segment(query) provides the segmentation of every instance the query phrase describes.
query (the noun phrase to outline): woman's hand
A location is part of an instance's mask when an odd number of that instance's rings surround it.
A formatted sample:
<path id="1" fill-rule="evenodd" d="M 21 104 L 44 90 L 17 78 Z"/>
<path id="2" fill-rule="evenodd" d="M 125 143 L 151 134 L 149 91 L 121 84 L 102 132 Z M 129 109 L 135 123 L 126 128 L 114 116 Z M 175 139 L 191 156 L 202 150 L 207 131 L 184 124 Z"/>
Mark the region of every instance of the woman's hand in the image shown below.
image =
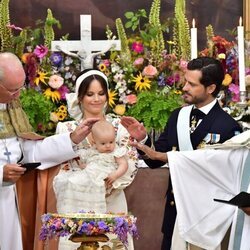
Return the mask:
<path id="1" fill-rule="evenodd" d="M 146 145 L 136 142 L 130 142 L 130 145 L 135 147 L 140 150 L 144 152 L 146 156 L 149 156 L 147 157 L 153 160 L 158 160 L 163 162 L 167 162 L 168 161 L 167 154 L 167 153 L 155 151 L 155 150 L 151 148 Z"/>
<path id="2" fill-rule="evenodd" d="M 79 125 L 70 135 L 70 137 L 73 143 L 78 144 L 86 138 L 87 136 L 91 131 L 92 127 L 94 123 L 100 120 L 99 118 L 89 118 L 87 119 L 86 119 L 81 123 Z"/>
<path id="3" fill-rule="evenodd" d="M 144 139 L 146 137 L 147 133 L 147 132 L 144 126 L 138 121 L 135 118 L 131 117 L 125 116 L 121 118 L 121 123 L 128 131 L 130 135 L 138 141 L 140 141 Z"/>

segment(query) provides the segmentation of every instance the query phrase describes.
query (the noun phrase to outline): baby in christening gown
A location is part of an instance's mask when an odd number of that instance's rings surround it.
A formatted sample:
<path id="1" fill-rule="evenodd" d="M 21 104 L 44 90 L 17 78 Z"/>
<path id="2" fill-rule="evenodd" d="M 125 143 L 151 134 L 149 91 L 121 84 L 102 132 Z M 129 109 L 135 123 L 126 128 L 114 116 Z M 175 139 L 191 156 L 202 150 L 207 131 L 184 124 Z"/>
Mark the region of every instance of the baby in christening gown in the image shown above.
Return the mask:
<path id="1" fill-rule="evenodd" d="M 65 177 L 60 179 L 54 187 L 56 195 L 58 190 L 63 185 L 65 189 L 64 192 L 70 192 L 65 196 L 75 197 L 74 199 L 76 211 L 67 211 L 67 204 L 64 205 L 65 211 L 59 211 L 65 213 L 72 212 L 79 212 L 79 208 L 87 212 L 92 211 L 99 213 L 104 213 L 108 212 L 106 206 L 106 195 L 108 195 L 113 188 L 119 188 L 121 179 L 119 178 L 127 172 L 128 164 L 124 156 L 127 152 L 126 148 L 118 147 L 115 141 L 115 130 L 112 124 L 106 121 L 97 121 L 92 128 L 92 138 L 88 141 L 92 140 L 93 146 L 88 149 L 79 152 L 81 168 L 77 168 Z M 66 198 L 64 202 L 67 202 Z"/>
<path id="2" fill-rule="evenodd" d="M 98 203 L 102 204 L 100 207 L 102 211 L 99 212 L 110 212 L 106 210 L 106 203 L 105 196 L 109 194 L 113 188 L 119 187 L 120 178 L 125 174 L 128 168 L 128 164 L 126 158 L 125 160 L 126 149 L 121 147 L 117 147 L 115 140 L 115 130 L 111 123 L 104 121 L 98 121 L 92 128 L 92 132 L 93 146 L 85 151 L 80 153 L 80 158 L 83 163 L 83 170 L 78 173 L 77 176 L 78 181 L 73 183 L 81 182 L 81 183 L 87 179 L 90 180 L 89 186 L 96 190 L 100 193 Z"/>

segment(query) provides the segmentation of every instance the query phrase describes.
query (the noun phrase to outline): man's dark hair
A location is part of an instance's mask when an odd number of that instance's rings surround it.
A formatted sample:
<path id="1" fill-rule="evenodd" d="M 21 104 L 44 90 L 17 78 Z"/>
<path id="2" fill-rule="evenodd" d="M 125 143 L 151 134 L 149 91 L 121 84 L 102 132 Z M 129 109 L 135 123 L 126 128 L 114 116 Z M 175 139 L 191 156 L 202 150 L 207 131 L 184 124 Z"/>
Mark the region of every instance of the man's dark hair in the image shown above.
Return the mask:
<path id="1" fill-rule="evenodd" d="M 199 70 L 202 72 L 202 76 L 200 80 L 201 84 L 207 87 L 210 85 L 215 84 L 216 88 L 212 94 L 215 98 L 217 96 L 221 88 L 222 82 L 224 78 L 224 71 L 222 65 L 219 60 L 216 59 L 211 57 L 199 57 L 197 58 L 192 60 L 188 62 L 187 69 L 190 70 Z"/>

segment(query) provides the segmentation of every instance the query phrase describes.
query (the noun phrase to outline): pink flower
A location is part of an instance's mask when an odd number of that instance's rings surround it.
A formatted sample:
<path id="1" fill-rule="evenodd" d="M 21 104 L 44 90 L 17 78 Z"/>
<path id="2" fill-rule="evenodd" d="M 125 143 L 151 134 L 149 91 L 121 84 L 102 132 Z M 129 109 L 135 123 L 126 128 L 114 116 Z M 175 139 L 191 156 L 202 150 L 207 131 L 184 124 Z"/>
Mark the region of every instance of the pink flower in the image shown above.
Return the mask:
<path id="1" fill-rule="evenodd" d="M 149 65 L 145 67 L 142 73 L 143 75 L 148 77 L 151 78 L 155 76 L 158 72 L 156 68 L 154 66 L 150 65 Z"/>
<path id="2" fill-rule="evenodd" d="M 22 31 L 23 29 L 20 27 L 18 27 L 13 24 L 10 24 L 6 25 L 6 27 L 11 29 L 16 30 Z"/>
<path id="3" fill-rule="evenodd" d="M 131 49 L 133 49 L 131 50 L 139 54 L 143 52 L 144 50 L 143 44 L 140 42 L 133 42 L 132 45 Z"/>
<path id="4" fill-rule="evenodd" d="M 228 88 L 232 94 L 232 101 L 234 102 L 238 102 L 240 101 L 239 92 L 239 86 L 235 84 L 231 83 L 233 84 L 230 84 L 229 88 Z"/>
<path id="5" fill-rule="evenodd" d="M 54 89 L 58 89 L 59 88 L 63 85 L 64 81 L 65 80 L 61 77 L 57 75 L 52 75 L 49 79 L 48 85 Z"/>
<path id="6" fill-rule="evenodd" d="M 58 89 L 59 94 L 60 92 L 61 100 L 66 100 L 66 94 L 70 92 L 70 91 L 67 86 L 63 85 Z"/>
<path id="7" fill-rule="evenodd" d="M 141 58 L 137 58 L 134 62 L 133 65 L 135 66 L 139 66 L 143 64 L 144 60 L 144 58 L 140 57 Z"/>
<path id="8" fill-rule="evenodd" d="M 109 59 L 105 59 L 101 62 L 107 66 L 105 67 L 109 67 L 110 66 L 110 62 Z"/>
<path id="9" fill-rule="evenodd" d="M 180 61 L 180 67 L 182 70 L 186 70 L 187 68 L 187 64 L 188 62 L 182 59 Z"/>
<path id="10" fill-rule="evenodd" d="M 137 96 L 134 94 L 129 94 L 131 95 L 127 95 L 126 98 L 128 104 L 135 104 L 137 101 Z"/>
<path id="11" fill-rule="evenodd" d="M 37 45 L 34 51 L 34 53 L 38 58 L 42 58 L 46 56 L 48 52 L 48 48 L 45 46 L 41 45 Z"/>

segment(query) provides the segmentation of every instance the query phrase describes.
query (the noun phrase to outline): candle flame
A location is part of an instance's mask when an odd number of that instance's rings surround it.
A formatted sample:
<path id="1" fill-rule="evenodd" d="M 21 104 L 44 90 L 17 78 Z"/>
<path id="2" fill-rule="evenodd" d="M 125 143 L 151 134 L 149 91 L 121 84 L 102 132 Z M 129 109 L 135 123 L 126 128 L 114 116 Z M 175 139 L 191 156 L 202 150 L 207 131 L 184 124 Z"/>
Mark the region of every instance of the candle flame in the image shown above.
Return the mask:
<path id="1" fill-rule="evenodd" d="M 193 17 L 192 23 L 192 27 L 195 28 L 195 19 Z"/>
<path id="2" fill-rule="evenodd" d="M 240 17 L 239 20 L 239 26 L 242 26 L 242 17 Z"/>

